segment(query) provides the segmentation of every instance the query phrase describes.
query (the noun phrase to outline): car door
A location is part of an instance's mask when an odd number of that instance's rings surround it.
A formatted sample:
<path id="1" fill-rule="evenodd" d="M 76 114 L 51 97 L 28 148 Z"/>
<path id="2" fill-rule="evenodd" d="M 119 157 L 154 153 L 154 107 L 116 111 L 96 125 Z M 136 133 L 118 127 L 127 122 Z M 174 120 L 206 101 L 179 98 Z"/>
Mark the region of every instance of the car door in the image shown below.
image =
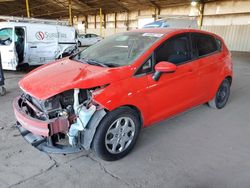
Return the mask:
<path id="1" fill-rule="evenodd" d="M 196 95 L 197 90 L 196 86 L 197 78 L 197 63 L 192 63 L 192 56 L 190 52 L 190 34 L 182 34 L 177 36 L 176 36 L 169 39 L 163 43 L 155 50 L 153 60 L 154 58 L 154 65 L 162 61 L 165 61 L 173 63 L 177 65 L 177 70 L 173 73 L 163 73 L 158 81 L 155 81 L 152 79 L 153 73 L 148 75 L 148 87 L 147 91 L 148 93 L 149 105 L 151 116 L 151 122 L 155 122 L 170 116 L 182 111 L 187 108 L 191 107 L 197 102 Z"/>
<path id="2" fill-rule="evenodd" d="M 191 36 L 193 49 L 195 57 L 196 57 L 196 61 L 198 61 L 198 75 L 197 86 L 199 91 L 197 94 L 199 95 L 200 101 L 206 102 L 207 99 L 210 93 L 211 87 L 212 89 L 214 82 L 215 84 L 219 73 L 219 67 L 222 62 L 221 59 L 221 53 L 215 38 L 212 36 L 206 34 L 200 33 L 192 33 Z"/>
<path id="3" fill-rule="evenodd" d="M 78 39 L 81 43 L 81 45 L 86 45 L 84 44 L 85 42 L 85 35 L 79 35 Z"/>
<path id="4" fill-rule="evenodd" d="M 96 34 L 91 34 L 92 41 L 92 45 L 93 44 L 97 43 L 100 39 L 99 38 Z"/>
<path id="5" fill-rule="evenodd" d="M 89 40 L 88 45 L 92 45 L 96 43 L 97 41 L 97 40 L 94 34 L 89 34 Z"/>
<path id="6" fill-rule="evenodd" d="M 14 34 L 12 26 L 7 28 L 4 28 L 0 29 L 0 48 L 2 64 L 3 69 L 8 70 L 16 70 L 16 67 L 18 63 L 18 61 L 15 50 L 14 38 Z"/>
<path id="7" fill-rule="evenodd" d="M 85 36 L 84 45 L 88 45 L 87 46 L 89 45 L 93 45 L 92 44 L 91 34 L 86 34 Z"/>

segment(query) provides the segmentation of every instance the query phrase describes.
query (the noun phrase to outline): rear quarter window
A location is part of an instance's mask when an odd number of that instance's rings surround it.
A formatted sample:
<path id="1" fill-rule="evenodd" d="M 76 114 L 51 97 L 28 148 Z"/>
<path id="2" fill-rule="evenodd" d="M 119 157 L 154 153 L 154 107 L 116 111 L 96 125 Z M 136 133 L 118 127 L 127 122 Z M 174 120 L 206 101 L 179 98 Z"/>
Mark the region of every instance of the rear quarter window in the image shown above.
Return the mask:
<path id="1" fill-rule="evenodd" d="M 215 39 L 216 41 L 218 51 L 221 51 L 222 47 L 222 43 L 221 40 L 217 39 Z"/>

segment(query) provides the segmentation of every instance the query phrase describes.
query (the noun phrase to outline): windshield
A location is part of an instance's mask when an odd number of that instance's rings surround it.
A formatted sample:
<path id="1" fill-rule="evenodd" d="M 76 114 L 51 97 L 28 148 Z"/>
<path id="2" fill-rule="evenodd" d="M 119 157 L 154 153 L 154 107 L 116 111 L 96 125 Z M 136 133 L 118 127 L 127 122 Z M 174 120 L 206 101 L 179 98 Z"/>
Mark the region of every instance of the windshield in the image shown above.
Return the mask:
<path id="1" fill-rule="evenodd" d="M 10 45 L 12 42 L 12 35 L 13 29 L 11 28 L 3 28 L 5 29 L 0 29 L 0 45 Z"/>
<path id="2" fill-rule="evenodd" d="M 152 33 L 126 32 L 128 33 L 123 33 L 112 36 L 107 38 L 88 48 L 76 55 L 73 59 L 78 61 L 82 61 L 87 63 L 91 62 L 95 62 L 110 67 L 123 66 L 131 64 L 155 42 L 164 35 L 157 33 Z"/>

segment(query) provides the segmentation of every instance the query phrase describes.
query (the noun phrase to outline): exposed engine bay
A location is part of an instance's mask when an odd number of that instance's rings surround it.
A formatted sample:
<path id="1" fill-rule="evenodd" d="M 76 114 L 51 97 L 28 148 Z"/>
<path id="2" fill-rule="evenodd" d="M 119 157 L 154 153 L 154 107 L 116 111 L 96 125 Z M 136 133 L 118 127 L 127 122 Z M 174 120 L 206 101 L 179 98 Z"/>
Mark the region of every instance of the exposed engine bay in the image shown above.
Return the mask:
<path id="1" fill-rule="evenodd" d="M 17 103 L 23 113 L 32 118 L 38 121 L 47 123 L 48 132 L 38 132 L 37 134 L 42 135 L 44 141 L 46 140 L 47 144 L 53 147 L 54 146 L 63 143 L 64 146 L 77 147 L 83 144 L 84 140 L 90 144 L 91 140 L 89 141 L 85 139 L 93 137 L 97 125 L 93 126 L 91 131 L 87 130 L 89 121 L 95 113 L 98 114 L 97 111 L 100 111 L 100 106 L 92 101 L 92 93 L 100 89 L 100 87 L 95 88 L 86 90 L 82 89 L 77 89 L 69 90 L 54 96 L 46 100 L 40 100 L 36 99 L 28 94 L 23 93 Z M 90 131 L 90 135 L 88 135 L 84 139 L 82 132 L 86 131 Z M 30 130 L 34 127 L 29 128 L 22 125 L 25 129 L 26 128 L 34 134 L 36 135 L 35 131 Z M 99 121 L 106 114 L 102 112 L 103 115 L 98 115 Z M 43 127 L 44 129 L 44 124 L 36 126 L 39 127 Z"/>

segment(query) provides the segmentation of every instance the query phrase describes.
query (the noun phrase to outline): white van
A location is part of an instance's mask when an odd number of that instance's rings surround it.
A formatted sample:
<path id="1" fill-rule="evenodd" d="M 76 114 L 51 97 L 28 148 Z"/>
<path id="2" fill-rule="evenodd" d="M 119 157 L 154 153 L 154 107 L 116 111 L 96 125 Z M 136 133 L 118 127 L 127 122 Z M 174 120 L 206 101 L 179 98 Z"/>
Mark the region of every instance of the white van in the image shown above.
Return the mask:
<path id="1" fill-rule="evenodd" d="M 72 27 L 54 24 L 38 23 L 23 22 L 17 21 L 19 22 L 8 21 L 10 22 L 0 22 L 0 50 L 2 59 L 2 63 L 3 69 L 8 70 L 16 70 L 18 66 L 22 64 L 37 65 L 41 65 L 59 58 L 65 54 L 69 53 L 76 48 L 77 44 L 77 35 L 75 29 Z"/>

